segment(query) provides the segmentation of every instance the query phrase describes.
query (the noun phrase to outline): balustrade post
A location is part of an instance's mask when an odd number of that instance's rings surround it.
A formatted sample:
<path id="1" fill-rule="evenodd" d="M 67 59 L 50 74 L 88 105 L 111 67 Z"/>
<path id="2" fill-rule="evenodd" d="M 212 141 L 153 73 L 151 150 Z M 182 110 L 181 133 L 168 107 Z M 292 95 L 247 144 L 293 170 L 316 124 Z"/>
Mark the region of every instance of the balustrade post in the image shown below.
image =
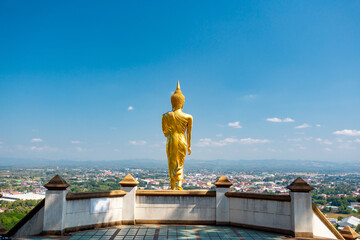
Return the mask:
<path id="1" fill-rule="evenodd" d="M 312 200 L 310 191 L 315 188 L 312 187 L 301 178 L 299 177 L 287 187 L 290 191 L 291 203 L 291 229 L 295 237 L 308 237 L 313 238 L 313 219 Z"/>
<path id="2" fill-rule="evenodd" d="M 229 189 L 232 185 L 232 184 L 227 177 L 223 176 L 222 176 L 215 182 L 216 188 L 216 224 L 219 225 L 228 225 L 230 221 L 230 202 L 229 198 L 225 196 L 225 193 L 229 191 Z"/>
<path id="3" fill-rule="evenodd" d="M 125 191 L 127 193 L 124 197 L 123 199 L 122 224 L 129 225 L 134 225 L 135 223 L 136 200 L 136 192 L 138 183 L 129 173 L 123 180 L 118 183 L 121 185 L 121 189 Z"/>
<path id="4" fill-rule="evenodd" d="M 50 235 L 48 234 L 62 235 L 65 226 L 66 204 L 66 196 L 68 191 L 67 188 L 69 185 L 65 180 L 58 175 L 57 175 L 48 182 L 48 183 L 43 186 L 47 189 L 45 197 L 44 213 L 43 230 L 44 233 Z"/>

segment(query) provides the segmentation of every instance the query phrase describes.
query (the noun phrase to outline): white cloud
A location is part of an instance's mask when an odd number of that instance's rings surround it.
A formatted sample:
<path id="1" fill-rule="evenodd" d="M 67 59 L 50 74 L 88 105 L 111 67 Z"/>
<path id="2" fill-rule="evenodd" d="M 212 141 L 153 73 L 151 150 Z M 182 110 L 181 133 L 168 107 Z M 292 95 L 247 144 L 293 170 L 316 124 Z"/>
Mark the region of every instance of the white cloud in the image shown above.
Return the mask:
<path id="1" fill-rule="evenodd" d="M 346 144 L 343 144 L 337 147 L 340 149 L 352 150 L 355 149 L 354 147 L 350 146 L 351 145 L 344 143 Z"/>
<path id="2" fill-rule="evenodd" d="M 30 150 L 37 151 L 43 151 L 44 149 L 44 147 L 40 147 L 32 146 L 31 145 Z"/>
<path id="3" fill-rule="evenodd" d="M 204 139 L 200 139 L 198 143 L 196 145 L 199 147 L 203 147 L 208 146 L 212 144 L 212 140 L 209 138 L 202 138 Z"/>
<path id="4" fill-rule="evenodd" d="M 274 117 L 276 118 L 267 118 L 266 121 L 275 122 L 282 122 L 282 120 L 278 118 Z"/>
<path id="5" fill-rule="evenodd" d="M 198 140 L 200 141 L 196 144 L 198 147 L 215 146 L 226 146 L 234 143 L 241 144 L 251 144 L 262 143 L 266 143 L 271 142 L 267 139 L 261 139 L 245 138 L 239 139 L 231 137 L 230 138 L 226 138 L 222 140 L 216 141 L 213 140 L 209 138 L 205 138 Z"/>
<path id="6" fill-rule="evenodd" d="M 18 151 L 19 150 L 30 151 L 28 150 L 33 151 L 39 151 L 37 152 L 44 151 L 53 152 L 57 152 L 60 150 L 57 148 L 55 148 L 47 146 L 48 145 L 42 146 L 36 146 L 26 147 L 19 145 L 21 146 L 17 146 Z"/>
<path id="7" fill-rule="evenodd" d="M 330 148 L 324 148 L 325 151 L 332 151 L 332 149 Z"/>
<path id="8" fill-rule="evenodd" d="M 165 146 L 161 143 L 155 143 L 151 145 L 148 145 L 152 148 L 159 148 L 163 149 L 163 146 Z"/>
<path id="9" fill-rule="evenodd" d="M 317 127 L 321 127 L 321 125 L 319 124 L 314 125 Z"/>
<path id="10" fill-rule="evenodd" d="M 238 140 L 234 138 L 226 138 L 222 140 L 216 141 L 211 140 L 213 139 L 207 138 L 202 138 L 204 139 L 200 139 L 197 145 L 197 146 L 201 147 L 208 146 L 225 146 L 230 144 L 233 143 L 237 142 Z"/>
<path id="11" fill-rule="evenodd" d="M 75 148 L 77 152 L 85 152 L 86 150 L 86 149 L 81 147 L 77 147 Z"/>
<path id="12" fill-rule="evenodd" d="M 345 129 L 344 130 L 340 130 L 333 132 L 333 134 L 338 135 L 356 136 L 360 136 L 360 131 L 353 129 L 355 130 Z"/>
<path id="13" fill-rule="evenodd" d="M 242 126 L 241 126 L 239 121 L 235 121 L 237 122 L 229 122 L 228 125 L 229 127 L 238 128 L 242 128 Z"/>
<path id="14" fill-rule="evenodd" d="M 279 153 L 283 151 L 272 148 L 267 148 L 267 151 L 275 153 Z"/>
<path id="15" fill-rule="evenodd" d="M 35 138 L 31 139 L 31 142 L 43 142 L 43 139 L 39 138 Z"/>
<path id="16" fill-rule="evenodd" d="M 287 118 L 283 119 L 283 122 L 294 122 L 295 120 L 290 118 Z"/>
<path id="17" fill-rule="evenodd" d="M 328 145 L 332 145 L 333 143 L 327 139 L 316 138 L 315 140 L 320 143 L 323 144 Z"/>
<path id="18" fill-rule="evenodd" d="M 128 109 L 130 111 L 134 110 L 133 106 L 129 106 Z"/>
<path id="19" fill-rule="evenodd" d="M 356 143 L 360 143 L 360 139 L 355 139 L 354 142 Z"/>
<path id="20" fill-rule="evenodd" d="M 258 139 L 246 138 L 242 138 L 244 139 L 239 139 L 239 143 L 251 144 L 256 143 L 267 143 L 271 141 L 267 139 Z"/>
<path id="21" fill-rule="evenodd" d="M 291 118 L 286 118 L 282 119 L 275 117 L 273 118 L 267 118 L 266 121 L 279 123 L 282 122 L 294 122 L 295 120 Z"/>
<path id="22" fill-rule="evenodd" d="M 328 145 L 331 145 L 334 144 L 330 141 L 326 139 L 321 143 Z"/>
<path id="23" fill-rule="evenodd" d="M 303 140 L 300 138 L 294 138 L 292 139 L 287 139 L 287 141 L 294 142 L 300 142 Z"/>
<path id="24" fill-rule="evenodd" d="M 4 144 L 2 143 L 4 142 L 0 141 L 0 145 Z"/>
<path id="25" fill-rule="evenodd" d="M 297 144 L 295 145 L 299 148 L 297 149 L 304 150 L 308 149 L 304 146 L 300 144 Z"/>
<path id="26" fill-rule="evenodd" d="M 216 134 L 216 137 L 222 137 L 224 135 L 220 134 Z"/>
<path id="27" fill-rule="evenodd" d="M 244 98 L 248 100 L 252 100 L 256 98 L 258 96 L 255 94 L 248 94 L 250 95 L 245 95 Z"/>
<path id="28" fill-rule="evenodd" d="M 143 140 L 136 141 L 132 140 L 134 141 L 130 141 L 128 142 L 132 145 L 143 145 L 147 144 L 147 142 Z"/>
<path id="29" fill-rule="evenodd" d="M 311 126 L 305 123 L 301 125 L 294 127 L 297 129 L 307 128 Z"/>
<path id="30" fill-rule="evenodd" d="M 84 142 L 76 140 L 72 140 L 71 143 L 74 144 L 82 144 Z"/>

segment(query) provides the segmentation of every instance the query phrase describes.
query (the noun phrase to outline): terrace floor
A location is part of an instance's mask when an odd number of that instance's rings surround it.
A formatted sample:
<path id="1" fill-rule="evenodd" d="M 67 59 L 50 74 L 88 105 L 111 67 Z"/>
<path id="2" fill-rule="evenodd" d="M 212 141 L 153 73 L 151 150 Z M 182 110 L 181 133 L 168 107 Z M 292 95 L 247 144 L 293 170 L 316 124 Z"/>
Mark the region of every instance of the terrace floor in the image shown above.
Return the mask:
<path id="1" fill-rule="evenodd" d="M 295 239 L 294 238 L 280 234 L 269 232 L 248 229 L 230 226 L 194 225 L 122 225 L 115 227 L 95 230 L 81 231 L 72 233 L 68 236 L 49 236 L 26 238 L 19 238 L 17 239 L 46 240 L 62 239 L 65 240 L 126 240 L 130 239 L 139 240 L 145 240 L 182 239 L 189 239 L 224 240 L 234 239 L 255 240 L 259 240 L 263 239 L 270 240 Z"/>

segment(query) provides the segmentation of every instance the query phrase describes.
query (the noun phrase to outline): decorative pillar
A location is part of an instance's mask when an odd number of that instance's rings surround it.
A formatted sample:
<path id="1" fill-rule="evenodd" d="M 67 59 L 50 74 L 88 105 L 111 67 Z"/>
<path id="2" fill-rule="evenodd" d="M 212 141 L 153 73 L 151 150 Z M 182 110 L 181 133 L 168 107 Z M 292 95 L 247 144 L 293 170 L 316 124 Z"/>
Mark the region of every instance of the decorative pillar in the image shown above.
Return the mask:
<path id="1" fill-rule="evenodd" d="M 313 238 L 313 215 L 311 194 L 310 191 L 314 189 L 309 184 L 299 177 L 287 187 L 290 191 L 291 203 L 291 230 L 295 237 L 308 237 Z"/>
<path id="2" fill-rule="evenodd" d="M 43 226 L 43 230 L 45 234 L 51 234 L 62 235 L 64 228 L 65 224 L 66 204 L 66 196 L 68 191 L 67 188 L 69 185 L 65 180 L 58 175 L 56 175 L 46 184 L 43 186 L 47 189 L 45 197 L 44 216 Z"/>
<path id="3" fill-rule="evenodd" d="M 125 191 L 127 193 L 123 198 L 122 223 L 122 224 L 133 225 L 135 224 L 135 220 L 136 200 L 136 192 L 138 183 L 129 173 L 123 180 L 118 183 L 121 185 L 121 189 Z"/>
<path id="4" fill-rule="evenodd" d="M 342 236 L 347 240 L 354 240 L 360 237 L 360 234 L 356 233 L 351 227 L 347 225 L 347 226 L 342 229 L 340 233 L 341 233 Z"/>
<path id="5" fill-rule="evenodd" d="M 232 185 L 232 184 L 227 177 L 223 176 L 222 176 L 215 182 L 216 188 L 216 224 L 219 225 L 228 225 L 230 221 L 230 203 L 229 198 L 225 196 L 225 193 L 229 191 L 229 189 Z"/>

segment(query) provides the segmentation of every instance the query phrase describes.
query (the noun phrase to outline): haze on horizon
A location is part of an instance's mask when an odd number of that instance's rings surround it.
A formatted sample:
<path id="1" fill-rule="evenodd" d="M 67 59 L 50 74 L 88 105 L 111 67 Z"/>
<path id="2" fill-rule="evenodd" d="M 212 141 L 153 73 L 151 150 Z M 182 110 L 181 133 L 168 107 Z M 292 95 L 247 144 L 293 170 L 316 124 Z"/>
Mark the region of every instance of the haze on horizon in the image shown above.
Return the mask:
<path id="1" fill-rule="evenodd" d="M 228 1 L 224 4 L 217 1 L 197 2 L 127 2 L 111 1 L 102 4 L 88 1 L 64 2 L 39 1 L 35 2 L 3 0 L 0 5 L 0 157 L 89 160 L 166 159 L 165 140 L 161 130 L 161 115 L 171 109 L 170 97 L 179 79 L 185 99 L 184 111 L 194 116 L 192 156 L 186 156 L 186 161 L 193 159 L 226 159 L 230 160 L 247 159 L 325 160 L 342 162 L 360 160 L 360 28 L 360 1 L 309 1 L 305 2 L 253 1 Z"/>

